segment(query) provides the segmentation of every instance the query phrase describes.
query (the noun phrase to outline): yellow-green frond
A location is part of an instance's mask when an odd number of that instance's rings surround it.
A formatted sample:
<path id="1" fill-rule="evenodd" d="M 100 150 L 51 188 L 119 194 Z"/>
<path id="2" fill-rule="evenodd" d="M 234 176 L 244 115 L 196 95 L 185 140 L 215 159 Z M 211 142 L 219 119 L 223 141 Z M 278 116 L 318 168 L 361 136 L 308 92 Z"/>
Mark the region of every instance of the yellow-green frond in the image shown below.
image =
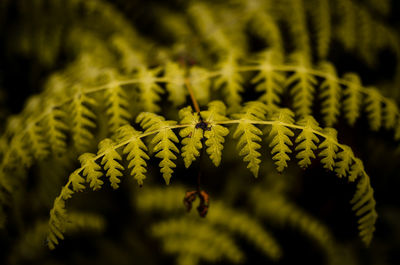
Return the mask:
<path id="1" fill-rule="evenodd" d="M 317 144 L 319 143 L 319 139 L 315 133 L 321 131 L 319 125 L 315 119 L 311 116 L 306 116 L 296 123 L 302 127 L 302 131 L 297 137 L 295 141 L 297 145 L 295 149 L 298 153 L 296 156 L 296 158 L 300 159 L 298 163 L 300 167 L 304 168 L 308 167 L 311 163 L 311 158 L 315 158 L 315 151 L 317 148 Z"/>
<path id="2" fill-rule="evenodd" d="M 374 88 L 366 88 L 365 91 L 366 95 L 365 102 L 365 109 L 368 115 L 369 122 L 371 129 L 375 131 L 379 130 L 382 124 L 382 107 L 381 94 Z"/>
<path id="3" fill-rule="evenodd" d="M 131 118 L 131 114 L 127 110 L 129 104 L 127 95 L 123 88 L 112 80 L 110 84 L 107 88 L 104 94 L 105 99 L 106 103 L 106 113 L 108 117 L 108 124 L 111 132 L 114 133 L 118 130 L 117 129 L 123 125 L 128 124 Z"/>
<path id="4" fill-rule="evenodd" d="M 199 150 L 202 148 L 202 144 L 201 140 L 203 136 L 203 130 L 198 125 L 200 118 L 198 113 L 194 113 L 191 107 L 189 106 L 184 108 L 179 111 L 179 115 L 181 120 L 180 124 L 187 124 L 190 125 L 180 130 L 179 134 L 182 139 L 181 144 L 182 142 L 182 149 L 181 154 L 183 158 L 186 168 L 188 168 L 192 163 L 200 154 Z"/>
<path id="5" fill-rule="evenodd" d="M 160 94 L 164 92 L 157 82 L 156 77 L 160 72 L 162 68 L 157 68 L 149 70 L 144 67 L 139 67 L 136 78 L 138 79 L 138 82 L 140 102 L 144 111 L 155 112 L 159 112 L 160 108 L 158 102 L 160 99 Z"/>
<path id="6" fill-rule="evenodd" d="M 209 77 L 210 75 L 209 71 L 204 68 L 198 67 L 199 66 L 195 66 L 190 68 L 189 76 L 190 84 L 193 90 L 196 100 L 201 104 L 203 104 L 207 103 L 210 99 L 210 92 L 211 82 Z"/>
<path id="7" fill-rule="evenodd" d="M 320 99 L 322 100 L 321 107 L 321 111 L 326 126 L 330 127 L 334 125 L 337 121 L 340 111 L 340 102 L 342 91 L 341 87 L 337 80 L 338 80 L 337 74 L 333 64 L 327 62 L 323 62 L 320 66 L 321 70 L 326 73 L 325 78 L 320 86 L 321 91 L 320 94 Z"/>
<path id="8" fill-rule="evenodd" d="M 360 111 L 362 99 L 361 89 L 362 87 L 360 79 L 356 74 L 352 73 L 347 73 L 343 77 L 348 83 L 344 91 L 344 99 L 343 104 L 344 114 L 350 125 L 354 125 L 355 122 L 360 115 Z"/>
<path id="9" fill-rule="evenodd" d="M 99 165 L 94 161 L 95 155 L 96 154 L 88 153 L 83 153 L 79 158 L 80 163 L 83 170 L 82 173 L 86 178 L 86 182 L 88 182 L 90 186 L 93 190 L 97 190 L 100 189 L 104 182 L 99 178 L 103 176 L 100 165 Z"/>
<path id="10" fill-rule="evenodd" d="M 119 153 L 115 150 L 114 143 L 111 139 L 106 138 L 99 143 L 98 149 L 98 155 L 102 155 L 101 164 L 106 172 L 106 176 L 109 177 L 109 180 L 113 189 L 118 189 L 120 181 L 119 177 L 123 175 L 121 171 L 125 168 L 121 165 L 118 161 L 122 159 Z"/>
<path id="11" fill-rule="evenodd" d="M 165 67 L 164 77 L 167 81 L 166 88 L 169 94 L 168 100 L 172 102 L 174 106 L 178 106 L 184 104 L 186 100 L 187 90 L 185 86 L 185 73 L 183 69 L 176 63 L 172 62 L 168 62 Z"/>
<path id="12" fill-rule="evenodd" d="M 206 139 L 205 144 L 207 147 L 206 151 L 215 166 L 219 166 L 221 159 L 223 147 L 224 137 L 229 134 L 229 130 L 223 126 L 216 123 L 228 120 L 226 116 L 226 108 L 224 104 L 220 101 L 213 101 L 208 104 L 208 110 L 204 111 L 201 111 L 201 116 L 206 123 L 207 123 L 207 127 L 204 132 L 204 136 Z"/>
<path id="13" fill-rule="evenodd" d="M 339 148 L 337 145 L 337 132 L 335 129 L 331 128 L 326 128 L 322 131 L 326 137 L 325 138 L 318 147 L 318 149 L 322 149 L 322 151 L 318 154 L 321 158 L 322 156 L 321 162 L 323 165 L 323 167 L 329 170 L 334 170 L 335 164 L 335 160 L 337 157 L 337 150 L 338 152 Z"/>

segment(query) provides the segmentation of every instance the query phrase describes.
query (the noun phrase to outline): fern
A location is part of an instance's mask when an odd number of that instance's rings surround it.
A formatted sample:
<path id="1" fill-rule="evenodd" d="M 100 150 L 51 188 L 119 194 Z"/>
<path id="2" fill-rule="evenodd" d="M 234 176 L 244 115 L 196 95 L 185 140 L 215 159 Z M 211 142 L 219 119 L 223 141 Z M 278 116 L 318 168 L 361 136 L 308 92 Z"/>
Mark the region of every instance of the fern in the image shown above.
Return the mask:
<path id="1" fill-rule="evenodd" d="M 351 73 L 347 74 L 346 74 L 344 78 L 348 81 L 347 87 L 344 91 L 344 95 L 345 99 L 344 99 L 343 103 L 345 114 L 345 116 L 348 121 L 350 125 L 353 125 L 360 114 L 361 100 L 361 95 L 360 91 L 361 85 L 359 77 L 355 74 Z"/>
<path id="2" fill-rule="evenodd" d="M 182 124 L 188 124 L 191 126 L 186 127 L 180 131 L 179 135 L 182 137 L 182 149 L 181 154 L 184 160 L 185 166 L 187 169 L 195 159 L 200 155 L 199 151 L 202 147 L 202 142 L 201 142 L 203 135 L 203 130 L 197 126 L 200 121 L 199 113 L 193 113 L 192 107 L 188 107 L 183 109 L 179 113 Z"/>
<path id="3" fill-rule="evenodd" d="M 311 164 L 311 158 L 315 158 L 314 153 L 317 147 L 319 140 L 317 136 L 314 132 L 322 130 L 321 129 L 318 124 L 312 116 L 307 116 L 298 122 L 299 125 L 303 127 L 302 132 L 298 136 L 295 141 L 297 144 L 295 150 L 298 150 L 299 152 L 296 156 L 296 158 L 300 159 L 299 164 L 300 167 L 305 168 Z"/>

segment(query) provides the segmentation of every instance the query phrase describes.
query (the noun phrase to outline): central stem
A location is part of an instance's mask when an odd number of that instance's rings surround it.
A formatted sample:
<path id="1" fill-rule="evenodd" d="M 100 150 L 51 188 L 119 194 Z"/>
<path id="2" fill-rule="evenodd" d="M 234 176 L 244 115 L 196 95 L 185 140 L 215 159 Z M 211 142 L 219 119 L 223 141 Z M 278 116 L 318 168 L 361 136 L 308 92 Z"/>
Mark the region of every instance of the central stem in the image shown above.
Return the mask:
<path id="1" fill-rule="evenodd" d="M 197 101 L 194 95 L 193 90 L 190 83 L 189 78 L 185 78 L 185 84 L 187 88 L 193 104 L 193 106 L 196 112 L 200 114 L 200 109 Z"/>

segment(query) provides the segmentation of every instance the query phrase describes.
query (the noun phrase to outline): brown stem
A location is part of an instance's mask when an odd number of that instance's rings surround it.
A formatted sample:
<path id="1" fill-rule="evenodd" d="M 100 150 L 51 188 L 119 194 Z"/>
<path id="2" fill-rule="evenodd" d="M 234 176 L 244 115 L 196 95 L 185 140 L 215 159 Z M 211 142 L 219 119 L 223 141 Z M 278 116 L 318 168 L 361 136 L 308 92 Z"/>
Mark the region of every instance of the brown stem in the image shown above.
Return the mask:
<path id="1" fill-rule="evenodd" d="M 193 104 L 194 108 L 197 113 L 200 113 L 200 109 L 196 99 L 194 95 L 193 90 L 189 81 L 189 78 L 185 78 L 185 84 L 187 88 L 191 98 L 191 100 Z"/>

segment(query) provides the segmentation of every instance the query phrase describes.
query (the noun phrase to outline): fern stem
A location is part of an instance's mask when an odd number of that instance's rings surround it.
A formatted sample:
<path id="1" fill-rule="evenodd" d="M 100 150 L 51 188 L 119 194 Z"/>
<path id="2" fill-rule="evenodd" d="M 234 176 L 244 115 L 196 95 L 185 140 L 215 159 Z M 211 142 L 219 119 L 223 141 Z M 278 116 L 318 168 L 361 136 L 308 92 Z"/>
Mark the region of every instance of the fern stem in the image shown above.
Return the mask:
<path id="1" fill-rule="evenodd" d="M 190 83 L 189 78 L 185 78 L 185 85 L 188 90 L 189 94 L 191 98 L 192 103 L 194 108 L 197 113 L 200 113 L 200 109 L 197 101 L 194 95 L 193 90 Z M 201 119 L 201 116 L 200 117 Z"/>

